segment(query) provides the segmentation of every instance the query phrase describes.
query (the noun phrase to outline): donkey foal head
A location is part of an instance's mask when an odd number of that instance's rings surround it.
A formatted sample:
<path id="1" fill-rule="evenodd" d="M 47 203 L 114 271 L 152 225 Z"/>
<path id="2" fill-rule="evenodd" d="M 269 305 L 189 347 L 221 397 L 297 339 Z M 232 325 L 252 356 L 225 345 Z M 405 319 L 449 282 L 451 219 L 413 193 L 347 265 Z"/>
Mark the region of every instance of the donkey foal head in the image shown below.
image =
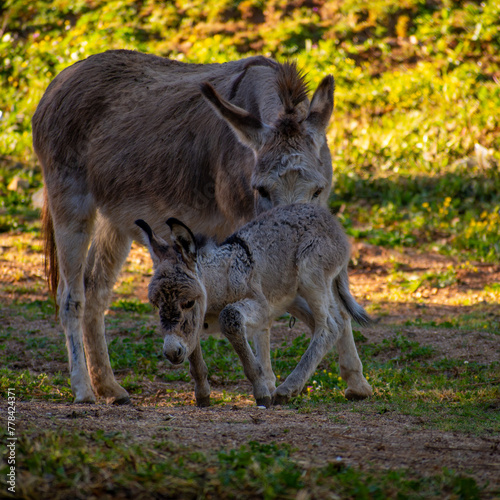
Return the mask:
<path id="1" fill-rule="evenodd" d="M 200 331 L 203 325 L 206 309 L 206 289 L 197 274 L 197 252 L 195 239 L 190 229 L 177 219 L 172 218 L 166 221 L 171 230 L 171 244 L 154 234 L 149 225 L 142 219 L 135 222 L 146 234 L 145 242 L 149 249 L 155 269 L 155 273 L 149 285 L 148 297 L 150 301 L 159 311 L 161 328 L 164 335 L 163 354 L 172 364 L 181 364 L 191 355 L 198 344 Z"/>

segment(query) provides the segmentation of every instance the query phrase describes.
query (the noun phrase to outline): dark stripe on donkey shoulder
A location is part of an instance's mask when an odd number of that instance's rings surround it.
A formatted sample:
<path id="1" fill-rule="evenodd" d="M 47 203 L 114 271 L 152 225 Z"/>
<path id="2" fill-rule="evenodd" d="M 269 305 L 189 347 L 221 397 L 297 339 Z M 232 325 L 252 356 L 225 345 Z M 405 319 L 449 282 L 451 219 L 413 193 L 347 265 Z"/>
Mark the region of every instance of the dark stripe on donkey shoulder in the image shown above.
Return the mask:
<path id="1" fill-rule="evenodd" d="M 237 235 L 234 234 L 230 236 L 223 242 L 223 245 L 228 244 L 226 245 L 231 245 L 235 244 L 238 245 L 243 248 L 251 264 L 252 262 L 252 265 L 254 261 L 253 258 L 252 253 L 247 243 L 247 242 Z"/>

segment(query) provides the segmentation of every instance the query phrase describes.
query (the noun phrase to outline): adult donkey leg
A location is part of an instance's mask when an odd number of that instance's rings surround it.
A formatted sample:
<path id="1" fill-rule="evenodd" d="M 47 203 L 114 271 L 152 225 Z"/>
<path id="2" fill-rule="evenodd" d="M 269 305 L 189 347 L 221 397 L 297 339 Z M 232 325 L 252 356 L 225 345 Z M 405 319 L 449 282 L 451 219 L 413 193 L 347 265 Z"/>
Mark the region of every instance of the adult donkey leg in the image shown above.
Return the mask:
<path id="1" fill-rule="evenodd" d="M 105 398 L 107 403 L 126 404 L 130 402 L 128 392 L 116 382 L 111 368 L 105 336 L 105 329 L 104 314 L 108 306 L 113 286 L 118 276 L 120 270 L 130 250 L 132 240 L 127 236 L 116 230 L 110 222 L 102 217 L 98 217 L 97 225 L 93 241 L 89 253 L 85 275 L 85 283 L 86 303 L 83 327 L 85 349 L 90 376 L 95 392 L 100 396 Z"/>
<path id="2" fill-rule="evenodd" d="M 84 282 L 84 266 L 89 244 L 95 212 L 90 206 L 89 200 L 84 195 L 78 194 L 72 195 L 66 191 L 67 196 L 63 197 L 64 190 L 55 188 L 58 198 L 50 200 L 57 209 L 51 211 L 53 220 L 54 236 L 57 247 L 57 254 L 60 273 L 57 297 L 60 320 L 65 333 L 69 360 L 71 387 L 75 397 L 74 403 L 95 403 L 95 398 L 87 369 L 83 345 L 82 324 L 85 303 Z"/>
<path id="3" fill-rule="evenodd" d="M 340 373 L 348 386 L 345 392 L 345 398 L 352 400 L 364 399 L 373 395 L 372 389 L 363 374 L 363 367 L 357 351 L 352 332 L 351 318 L 347 317 L 345 321 L 341 335 L 337 343 L 337 347 L 339 355 Z"/>

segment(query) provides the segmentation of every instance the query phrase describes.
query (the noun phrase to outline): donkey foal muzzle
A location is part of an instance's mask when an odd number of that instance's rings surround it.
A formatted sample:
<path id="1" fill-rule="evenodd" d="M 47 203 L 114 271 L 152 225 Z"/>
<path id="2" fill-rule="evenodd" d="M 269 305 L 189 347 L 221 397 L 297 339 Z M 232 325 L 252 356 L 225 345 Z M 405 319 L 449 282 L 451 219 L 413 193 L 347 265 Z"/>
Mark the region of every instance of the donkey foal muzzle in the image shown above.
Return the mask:
<path id="1" fill-rule="evenodd" d="M 163 351 L 164 356 L 174 365 L 182 364 L 184 362 L 186 355 L 186 348 L 180 344 L 175 348 L 166 350 L 165 348 Z"/>

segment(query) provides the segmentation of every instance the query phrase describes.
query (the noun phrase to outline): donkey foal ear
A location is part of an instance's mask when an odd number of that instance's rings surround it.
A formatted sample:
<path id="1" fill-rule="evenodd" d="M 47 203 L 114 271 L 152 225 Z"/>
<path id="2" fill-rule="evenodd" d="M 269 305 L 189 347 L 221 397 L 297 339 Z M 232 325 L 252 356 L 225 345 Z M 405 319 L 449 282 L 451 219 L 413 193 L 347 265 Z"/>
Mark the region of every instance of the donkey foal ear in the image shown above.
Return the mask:
<path id="1" fill-rule="evenodd" d="M 143 242 L 147 247 L 150 253 L 155 268 L 167 257 L 169 248 L 167 243 L 161 238 L 155 235 L 150 226 L 142 219 L 135 220 L 136 225 L 142 229 L 143 233 Z"/>
<path id="2" fill-rule="evenodd" d="M 175 218 L 169 218 L 166 222 L 171 230 L 171 238 L 175 248 L 179 251 L 185 264 L 194 272 L 197 259 L 197 249 L 194 236 L 191 230 L 182 222 Z"/>

